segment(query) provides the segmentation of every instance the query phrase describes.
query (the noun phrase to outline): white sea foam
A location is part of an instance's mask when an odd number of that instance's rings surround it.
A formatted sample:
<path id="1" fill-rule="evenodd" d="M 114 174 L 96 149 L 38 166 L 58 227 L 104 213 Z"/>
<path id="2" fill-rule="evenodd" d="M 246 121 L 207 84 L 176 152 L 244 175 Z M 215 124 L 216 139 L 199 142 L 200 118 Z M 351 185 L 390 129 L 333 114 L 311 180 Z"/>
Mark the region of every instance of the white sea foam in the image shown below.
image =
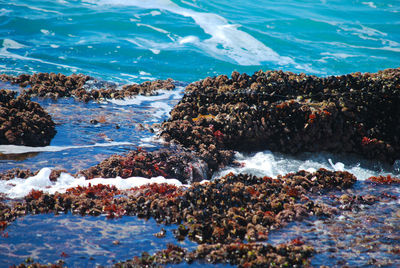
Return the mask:
<path id="1" fill-rule="evenodd" d="M 159 32 L 161 33 L 165 33 L 165 34 L 169 33 L 169 32 L 163 29 L 156 27 L 155 27 L 151 25 L 140 23 L 135 24 L 139 27 L 146 27 Z"/>
<path id="2" fill-rule="evenodd" d="M 162 50 L 166 49 L 165 50 L 171 49 L 171 48 L 170 44 L 166 43 L 155 42 L 153 41 L 138 37 L 134 38 L 126 38 L 125 40 L 137 46 L 138 48 L 147 49 L 154 53 L 155 54 L 159 54 Z"/>
<path id="3" fill-rule="evenodd" d="M 18 42 L 11 39 L 7 39 L 7 38 L 3 40 L 3 48 L 1 49 L 20 49 L 26 47 L 25 45 L 18 43 Z"/>
<path id="4" fill-rule="evenodd" d="M 157 11 L 152 11 L 149 13 L 153 16 L 161 15 L 161 12 Z"/>
<path id="5" fill-rule="evenodd" d="M 133 6 L 148 9 L 156 9 L 163 10 L 186 17 L 192 18 L 211 38 L 200 41 L 200 39 L 192 39 L 192 44 L 204 50 L 209 54 L 220 59 L 233 61 L 241 65 L 259 65 L 264 62 L 274 62 L 281 65 L 295 64 L 291 58 L 281 56 L 277 53 L 249 34 L 238 29 L 241 25 L 234 25 L 229 23 L 225 18 L 213 13 L 199 12 L 186 8 L 184 8 L 169 0 L 156 0 L 152 1 L 134 0 L 127 1 L 125 0 L 85 0 L 93 4 L 108 5 Z M 155 50 L 160 48 L 151 48 Z"/>
<path id="6" fill-rule="evenodd" d="M 26 56 L 22 56 L 11 52 L 7 50 L 10 49 L 19 49 L 27 47 L 27 46 L 21 44 L 13 40 L 9 39 L 5 39 L 4 38 L 2 47 L 0 49 L 0 57 L 4 57 L 19 60 L 33 61 L 51 65 L 53 65 L 71 70 L 75 73 L 79 68 L 67 65 L 56 63 L 51 62 L 35 58 L 28 57 Z"/>
<path id="7" fill-rule="evenodd" d="M 123 99 L 121 100 L 117 99 L 113 99 L 107 100 L 110 102 L 114 104 L 122 106 L 129 105 L 141 105 L 145 102 L 147 102 L 151 103 L 152 108 L 153 107 L 159 103 L 165 104 L 165 101 L 172 100 L 177 100 L 181 99 L 182 95 L 183 88 L 182 87 L 178 87 L 174 90 L 159 90 L 157 91 L 158 95 L 146 96 L 140 95 L 130 98 Z M 173 107 L 168 105 L 168 108 L 164 107 L 169 110 L 167 111 L 169 112 L 172 108 Z"/>
<path id="8" fill-rule="evenodd" d="M 267 176 L 274 177 L 292 172 L 296 172 L 300 170 L 306 170 L 310 172 L 313 172 L 320 168 L 336 171 L 347 171 L 355 175 L 358 180 L 364 180 L 372 176 L 392 174 L 381 169 L 373 168 L 366 165 L 362 165 L 357 161 L 346 159 L 342 159 L 346 164 L 339 161 L 334 162 L 332 159 L 332 155 L 324 153 L 305 154 L 297 158 L 268 151 L 264 151 L 253 154 L 247 155 L 236 152 L 235 159 L 242 165 L 238 167 L 229 167 L 214 175 L 214 178 L 228 174 L 229 172 L 238 173 L 248 173 L 260 176 Z"/>
<path id="9" fill-rule="evenodd" d="M 375 2 L 362 2 L 362 4 L 366 5 L 372 8 L 376 8 L 375 9 L 378 7 L 373 3 Z"/>
<path id="10" fill-rule="evenodd" d="M 46 35 L 49 35 L 50 33 L 50 31 L 46 29 L 42 29 L 39 31 Z"/>
<path id="11" fill-rule="evenodd" d="M 1 8 L 0 11 L 0 16 L 3 16 L 7 14 L 13 12 L 10 10 L 8 10 L 4 8 Z"/>
<path id="12" fill-rule="evenodd" d="M 324 52 L 319 54 L 327 56 L 329 57 L 324 57 L 324 59 L 327 58 L 331 58 L 346 59 L 352 57 L 360 57 L 360 55 L 354 55 L 343 53 L 336 53 Z"/>
<path id="13" fill-rule="evenodd" d="M 121 146 L 126 145 L 132 145 L 132 143 L 126 142 L 110 142 L 106 143 L 98 143 L 91 145 L 86 145 L 64 146 L 55 146 L 33 147 L 28 146 L 10 145 L 0 145 L 0 153 L 3 154 L 20 154 L 24 153 L 43 152 L 57 152 L 67 150 L 84 148 L 99 147 Z"/>
<path id="14" fill-rule="evenodd" d="M 166 179 L 160 176 L 149 179 L 142 177 L 132 177 L 124 179 L 119 177 L 110 179 L 104 178 L 98 178 L 90 180 L 87 180 L 83 177 L 75 178 L 66 173 L 61 173 L 60 177 L 54 182 L 49 179 L 51 168 L 44 168 L 35 176 L 33 176 L 26 179 L 15 178 L 8 181 L 0 181 L 0 193 L 6 194 L 10 198 L 22 198 L 28 194 L 32 190 L 40 190 L 52 194 L 56 192 L 62 193 L 66 191 L 68 188 L 80 186 L 96 185 L 101 184 L 115 186 L 121 190 L 129 189 L 133 187 L 138 187 L 146 184 L 155 183 L 166 183 L 178 186 L 182 186 L 181 182 L 175 179 Z"/>
<path id="15" fill-rule="evenodd" d="M 236 160 L 243 165 L 240 167 L 229 167 L 214 175 L 214 177 L 223 176 L 230 172 L 237 173 L 244 173 L 253 174 L 259 176 L 267 176 L 274 177 L 301 170 L 305 170 L 313 172 L 320 168 L 336 171 L 348 171 L 356 176 L 358 180 L 364 180 L 372 176 L 392 174 L 391 173 L 377 170 L 343 159 L 345 163 L 331 160 L 331 155 L 322 153 L 310 155 L 307 157 L 297 158 L 285 156 L 268 151 L 264 151 L 249 155 L 245 155 L 240 153 L 236 153 Z M 50 193 L 63 192 L 68 188 L 72 187 L 94 185 L 100 184 L 109 185 L 113 185 L 122 190 L 143 185 L 150 183 L 168 183 L 181 187 L 182 183 L 175 179 L 166 179 L 163 177 L 157 177 L 149 179 L 141 177 L 134 177 L 123 179 L 119 177 L 110 179 L 98 178 L 91 180 L 87 180 L 83 177 L 75 178 L 66 173 L 62 173 L 56 182 L 50 181 L 49 176 L 51 172 L 51 168 L 43 168 L 37 175 L 26 179 L 15 178 L 8 181 L 0 181 L 0 193 L 6 194 L 9 198 L 21 198 L 28 194 L 32 189 L 39 190 Z M 399 172 L 397 167 L 395 177 Z M 400 166 L 400 161 L 395 165 Z"/>
<path id="16" fill-rule="evenodd" d="M 137 105 L 149 107 L 146 110 L 150 117 L 142 122 L 145 123 L 154 123 L 159 122 L 160 118 L 167 117 L 172 109 L 174 104 L 171 103 L 171 99 L 176 101 L 182 98 L 182 89 L 177 89 L 172 91 L 162 90 L 158 90 L 158 95 L 148 96 L 143 96 L 141 95 L 130 98 L 127 98 L 122 100 L 118 100 L 114 99 L 108 101 L 116 105 L 122 106 L 131 105 Z"/>
<path id="17" fill-rule="evenodd" d="M 151 75 L 151 73 L 148 73 L 143 71 L 139 71 L 139 74 L 142 75 Z"/>
<path id="18" fill-rule="evenodd" d="M 61 15 L 63 13 L 61 13 L 57 11 L 44 9 L 42 8 L 35 7 L 31 5 L 22 5 L 13 3 L 9 3 L 7 4 L 19 7 L 24 7 L 29 9 L 38 11 L 48 13 L 52 13 Z"/>

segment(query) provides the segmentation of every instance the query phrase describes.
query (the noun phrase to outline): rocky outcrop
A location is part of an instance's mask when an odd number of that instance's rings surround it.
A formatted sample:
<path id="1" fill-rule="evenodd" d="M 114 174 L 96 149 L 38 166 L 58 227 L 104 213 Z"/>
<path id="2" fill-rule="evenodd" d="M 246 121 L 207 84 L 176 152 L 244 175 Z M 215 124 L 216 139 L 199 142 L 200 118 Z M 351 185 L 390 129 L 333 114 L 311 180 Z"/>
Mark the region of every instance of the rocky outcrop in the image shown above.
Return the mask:
<path id="1" fill-rule="evenodd" d="M 214 154 L 217 162 L 220 150 L 252 151 L 266 149 L 294 154 L 307 151 L 313 152 L 320 151 L 355 153 L 368 158 L 391 162 L 400 158 L 400 69 L 388 69 L 377 73 L 360 73 L 322 78 L 301 74 L 278 71 L 257 72 L 250 76 L 233 72 L 231 79 L 223 75 L 198 81 L 187 86 L 184 96 L 178 105 L 172 110 L 170 119 L 162 125 L 161 137 L 168 141 L 176 141 L 186 147 L 204 154 Z"/>
<path id="2" fill-rule="evenodd" d="M 190 153 L 183 150 L 162 149 L 151 152 L 147 152 L 141 149 L 135 151 L 131 151 L 125 155 L 115 155 L 106 159 L 97 165 L 78 173 L 89 179 L 97 177 L 110 178 L 114 178 L 118 176 L 124 178 L 135 176 L 139 176 L 149 178 L 158 176 L 162 176 L 166 178 L 174 178 L 179 180 L 184 183 L 188 183 L 196 181 L 200 181 L 206 178 L 210 178 L 214 170 L 210 169 L 205 161 L 195 153 Z M 231 161 L 232 155 L 226 155 L 225 163 Z"/>
<path id="3" fill-rule="evenodd" d="M 16 96 L 16 92 L 5 90 L 0 90 L 0 144 L 8 144 L 34 146 L 44 146 L 49 145 L 51 140 L 56 135 L 55 124 L 48 113 L 37 103 L 32 101 L 27 96 Z"/>
<path id="4" fill-rule="evenodd" d="M 29 96 L 42 97 L 47 97 L 55 99 L 63 97 L 74 97 L 81 101 L 87 102 L 92 100 L 113 99 L 121 99 L 138 95 L 154 95 L 156 90 L 163 89 L 171 90 L 175 88 L 172 79 L 151 81 L 147 81 L 139 84 L 124 85 L 121 89 L 117 89 L 116 85 L 99 82 L 89 76 L 81 74 L 74 74 L 67 76 L 60 73 L 39 73 L 31 75 L 27 74 L 22 74 L 18 76 L 9 76 L 4 74 L 0 75 L 0 80 L 7 81 L 25 88 L 22 93 Z M 100 89 L 95 88 L 91 89 L 87 84 L 88 80 L 93 83 L 97 83 Z"/>

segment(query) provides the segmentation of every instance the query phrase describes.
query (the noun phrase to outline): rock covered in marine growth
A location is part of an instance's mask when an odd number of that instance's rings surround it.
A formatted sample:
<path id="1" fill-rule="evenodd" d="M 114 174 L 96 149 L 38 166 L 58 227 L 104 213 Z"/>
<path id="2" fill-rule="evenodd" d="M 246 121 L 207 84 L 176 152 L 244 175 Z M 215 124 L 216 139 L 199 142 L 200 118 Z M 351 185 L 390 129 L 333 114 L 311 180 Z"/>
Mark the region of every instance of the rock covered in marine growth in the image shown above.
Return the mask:
<path id="1" fill-rule="evenodd" d="M 61 260 L 60 260 L 55 263 L 42 264 L 34 261 L 33 259 L 29 257 L 29 258 L 26 259 L 25 262 L 18 265 L 9 266 L 11 267 L 9 268 L 62 268 L 67 266 L 64 266 L 64 262 Z"/>
<path id="2" fill-rule="evenodd" d="M 267 244 L 263 244 L 249 243 L 245 244 L 241 243 L 232 243 L 230 244 L 222 244 L 202 245 L 198 246 L 196 250 L 190 252 L 176 245 L 169 244 L 165 250 L 158 251 L 152 255 L 145 252 L 139 257 L 127 261 L 114 264 L 113 267 L 119 268 L 138 267 L 155 267 L 159 265 L 178 264 L 185 261 L 189 264 L 197 260 L 204 261 L 208 263 L 216 264 L 220 263 L 234 265 L 238 267 L 306 267 L 310 264 L 309 260 L 315 251 L 312 247 L 305 245 L 294 245 L 290 243 L 274 246 Z"/>
<path id="3" fill-rule="evenodd" d="M 154 95 L 156 90 L 163 89 L 171 90 L 175 88 L 175 86 L 172 79 L 151 81 L 147 81 L 140 84 L 125 85 L 121 89 L 117 89 L 115 84 L 102 83 L 89 76 L 81 74 L 74 74 L 67 76 L 60 73 L 39 73 L 31 75 L 27 74 L 22 74 L 16 77 L 10 76 L 4 74 L 0 75 L 0 80 L 9 82 L 20 85 L 22 87 L 28 87 L 23 90 L 23 94 L 30 96 L 47 97 L 56 99 L 62 97 L 74 97 L 79 100 L 87 102 L 91 100 L 110 99 L 121 99 L 138 95 Z M 87 83 L 89 80 L 100 85 L 101 89 L 89 89 Z"/>
<path id="4" fill-rule="evenodd" d="M 26 179 L 27 178 L 35 175 L 39 172 L 33 173 L 30 169 L 26 169 L 12 168 L 14 169 L 7 170 L 3 172 L 0 173 L 0 180 L 10 180 L 16 178 Z"/>
<path id="5" fill-rule="evenodd" d="M 72 213 L 84 215 L 97 215 L 106 214 L 109 219 L 128 215 L 135 215 L 141 218 L 154 218 L 157 222 L 167 224 L 181 224 L 174 232 L 176 238 L 181 241 L 186 237 L 202 245 L 192 252 L 188 252 L 175 246 L 169 246 L 167 250 L 152 256 L 144 254 L 144 258 L 126 262 L 121 265 L 139 265 L 144 262 L 151 264 L 179 263 L 185 261 L 189 263 L 196 260 L 203 260 L 213 263 L 229 263 L 245 267 L 249 265 L 265 265 L 272 261 L 289 265 L 307 260 L 313 250 L 300 240 L 296 239 L 285 245 L 273 246 L 254 243 L 267 240 L 269 231 L 283 226 L 292 221 L 298 221 L 310 216 L 329 217 L 337 212 L 335 208 L 322 203 L 314 202 L 311 195 L 332 190 L 341 190 L 352 186 L 357 179 L 348 172 L 335 172 L 321 169 L 313 173 L 302 171 L 275 178 L 259 177 L 243 174 L 235 175 L 231 174 L 204 184 L 195 183 L 187 188 L 164 184 L 151 184 L 122 191 L 113 186 L 97 185 L 67 189 L 65 193 L 48 194 L 41 191 L 32 190 L 21 202 L 16 202 L 11 206 L 0 203 L 0 223 L 4 229 L 9 222 L 21 215 L 43 213 Z"/>
<path id="6" fill-rule="evenodd" d="M 0 180 L 11 180 L 16 178 L 21 179 L 26 179 L 33 176 L 37 175 L 40 171 L 41 170 L 37 170 L 33 173 L 30 169 L 26 169 L 15 168 L 1 172 L 0 173 Z M 61 173 L 67 173 L 67 171 L 65 170 L 56 169 L 52 169 L 50 174 L 49 177 L 50 181 L 56 181 L 60 177 Z"/>
<path id="7" fill-rule="evenodd" d="M 400 68 L 364 74 L 359 73 L 321 78 L 309 75 L 278 71 L 257 72 L 250 76 L 233 71 L 231 79 L 224 75 L 195 82 L 187 86 L 184 97 L 172 110 L 170 119 L 163 124 L 161 136 L 168 141 L 176 141 L 186 147 L 205 155 L 212 154 L 217 162 L 220 150 L 236 150 L 247 151 L 267 149 L 293 154 L 308 151 L 314 152 L 320 151 L 356 153 L 368 158 L 391 162 L 400 158 Z"/>
<path id="8" fill-rule="evenodd" d="M 8 144 L 34 146 L 44 146 L 49 145 L 51 140 L 56 135 L 55 124 L 50 116 L 38 103 L 31 101 L 27 96 L 16 96 L 16 92 L 5 90 L 0 90 L 0 144 Z"/>
<path id="9" fill-rule="evenodd" d="M 86 170 L 80 171 L 79 174 L 84 176 L 89 179 L 97 177 L 110 178 L 120 177 L 125 178 L 136 176 L 144 177 L 148 178 L 160 176 L 167 178 L 174 178 L 184 183 L 188 183 L 194 181 L 200 181 L 211 176 L 211 171 L 208 167 L 205 161 L 193 154 L 181 150 L 177 151 L 170 149 L 163 149 L 150 152 L 139 149 L 135 151 L 131 151 L 125 155 L 114 155 L 102 161 L 101 163 Z"/>
<path id="10" fill-rule="evenodd" d="M 268 177 L 262 178 L 245 174 L 235 175 L 231 174 L 204 184 L 194 183 L 188 188 L 164 184 L 152 184 L 124 191 L 119 190 L 113 186 L 98 185 L 86 187 L 78 187 L 69 189 L 64 193 L 49 194 L 34 190 L 24 198 L 25 202 L 16 204 L 12 207 L 5 206 L 0 216 L 0 221 L 6 224 L 21 215 L 53 212 L 58 213 L 70 212 L 83 215 L 95 215 L 106 214 L 110 218 L 119 217 L 125 215 L 135 215 L 142 218 L 154 218 L 157 222 L 167 224 L 181 224 L 174 234 L 180 240 L 186 237 L 198 243 L 231 243 L 245 240 L 249 242 L 262 241 L 267 240 L 269 231 L 285 225 L 290 222 L 303 219 L 312 215 L 320 217 L 328 217 L 337 212 L 334 208 L 311 200 L 308 196 L 313 193 L 319 193 L 331 190 L 339 190 L 351 187 L 357 179 L 349 172 L 334 172 L 321 169 L 313 173 L 302 171 L 281 176 L 275 179 Z"/>

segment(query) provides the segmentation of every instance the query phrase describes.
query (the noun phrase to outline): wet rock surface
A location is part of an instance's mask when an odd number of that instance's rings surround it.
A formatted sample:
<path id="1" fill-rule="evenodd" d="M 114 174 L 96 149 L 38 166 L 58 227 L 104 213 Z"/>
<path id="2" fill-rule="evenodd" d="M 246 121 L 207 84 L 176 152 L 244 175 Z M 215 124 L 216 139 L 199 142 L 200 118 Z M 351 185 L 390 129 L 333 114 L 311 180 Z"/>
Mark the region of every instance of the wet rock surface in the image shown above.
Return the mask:
<path id="1" fill-rule="evenodd" d="M 231 79 L 223 75 L 198 81 L 187 86 L 184 96 L 178 105 L 172 110 L 170 119 L 163 124 L 161 136 L 168 141 L 176 141 L 186 147 L 204 154 L 213 151 L 218 162 L 219 150 L 229 150 L 250 151 L 266 149 L 294 154 L 306 151 L 314 152 L 323 151 L 349 153 L 357 153 L 367 158 L 390 162 L 400 158 L 400 69 L 389 69 L 376 73 L 359 73 L 321 78 L 309 75 L 278 71 L 257 72 L 250 76 L 233 71 Z"/>
<path id="2" fill-rule="evenodd" d="M 22 74 L 18 76 L 9 76 L 4 74 L 0 75 L 0 80 L 10 82 L 25 88 L 22 93 L 29 96 L 42 97 L 47 97 L 55 99 L 63 97 L 73 97 L 81 101 L 87 102 L 92 100 L 115 99 L 121 99 L 139 95 L 154 95 L 156 90 L 163 89 L 171 90 L 175 88 L 175 86 L 172 79 L 151 81 L 147 81 L 140 84 L 125 85 L 120 89 L 114 84 L 100 82 L 89 76 L 81 74 L 73 74 L 68 76 L 58 73 L 39 73 L 31 75 L 27 74 Z M 90 84 L 100 88 L 89 89 Z"/>
<path id="3" fill-rule="evenodd" d="M 292 223 L 270 234 L 269 241 L 274 244 L 293 239 L 300 239 L 312 245 L 315 249 L 315 254 L 311 262 L 312 268 L 323 264 L 327 267 L 395 267 L 400 261 L 399 247 L 400 239 L 400 216 L 398 202 L 400 195 L 398 188 L 394 183 L 389 188 L 387 184 L 373 182 L 373 177 L 364 182 L 357 182 L 352 188 L 339 192 L 333 191 L 326 195 L 319 196 L 315 200 L 337 208 L 339 212 L 337 216 L 324 219 L 305 219 L 301 222 Z"/>
<path id="4" fill-rule="evenodd" d="M 188 260 L 203 259 L 209 256 L 213 262 L 226 262 L 221 259 L 227 250 L 229 257 L 225 260 L 233 264 L 241 265 L 247 262 L 258 261 L 262 264 L 274 258 L 281 260 L 280 253 L 261 260 L 256 255 L 276 250 L 272 247 L 248 244 L 243 247 L 231 243 L 240 243 L 246 241 L 250 243 L 267 240 L 270 231 L 284 226 L 291 221 L 297 221 L 312 216 L 327 218 L 338 212 L 333 208 L 320 203 L 315 203 L 307 197 L 308 193 L 322 193 L 330 190 L 347 188 L 352 186 L 357 179 L 348 172 L 333 172 L 322 169 L 314 173 L 304 171 L 288 174 L 274 179 L 267 177 L 262 178 L 248 175 L 229 175 L 204 184 L 195 183 L 188 188 L 174 186 L 166 184 L 153 184 L 121 191 L 114 187 L 102 185 L 79 187 L 68 189 L 66 193 L 49 194 L 34 190 L 21 201 L 11 204 L 1 203 L 0 221 L 4 229 L 9 222 L 20 216 L 28 214 L 49 213 L 66 213 L 70 212 L 82 215 L 95 215 L 106 214 L 110 218 L 116 218 L 126 215 L 135 215 L 141 218 L 154 218 L 157 222 L 167 224 L 175 223 L 180 224 L 174 235 L 179 241 L 186 237 L 200 244 L 211 244 L 198 249 L 195 253 L 189 255 Z M 254 257 L 245 258 L 242 253 L 228 252 L 238 246 L 244 253 L 255 254 Z M 296 257 L 297 261 L 306 259 L 311 251 L 309 249 L 307 254 L 300 258 Z M 303 242 L 295 241 L 293 246 L 301 246 Z M 287 262 L 292 263 L 292 257 L 288 257 Z M 219 243 L 225 244 L 222 246 L 215 245 Z M 174 260 L 181 262 L 183 258 Z"/>
<path id="5" fill-rule="evenodd" d="M 18 217 L 29 214 L 50 213 L 68 213 L 97 216 L 106 214 L 112 220 L 129 214 L 144 219 L 154 218 L 160 224 L 179 224 L 173 235 L 179 241 L 188 239 L 199 244 L 195 252 L 170 244 L 167 249 L 151 254 L 144 252 L 142 256 L 114 265 L 118 267 L 152 267 L 169 264 L 190 263 L 222 263 L 245 267 L 292 266 L 309 266 L 315 253 L 331 261 L 326 265 L 394 265 L 400 252 L 398 228 L 400 213 L 394 204 L 399 198 L 397 187 L 400 180 L 389 175 L 368 178 L 361 190 L 355 187 L 356 179 L 351 173 L 321 169 L 315 172 L 300 171 L 275 178 L 231 174 L 203 183 L 196 182 L 209 177 L 218 169 L 232 163 L 233 150 L 246 151 L 268 149 L 289 153 L 325 151 L 361 154 L 365 157 L 390 162 L 400 158 L 400 122 L 399 81 L 400 69 L 389 69 L 375 74 L 355 74 L 323 78 L 277 71 L 257 72 L 252 77 L 234 72 L 231 79 L 225 76 L 209 78 L 190 84 L 183 99 L 171 112 L 171 118 L 162 124 L 160 137 L 177 145 L 172 149 L 147 152 L 140 149 L 121 155 L 115 155 L 90 168 L 77 173 L 89 179 L 100 177 L 110 178 L 139 176 L 148 178 L 156 176 L 179 179 L 183 183 L 193 183 L 187 187 L 178 187 L 166 184 L 153 184 L 122 191 L 113 186 L 99 185 L 71 188 L 64 193 L 50 194 L 34 190 L 22 200 L 11 201 L 0 196 L 0 231 Z M 13 79 L 3 76 L 2 79 L 31 87 L 26 89 L 24 94 L 40 96 L 39 92 L 47 92 L 42 97 L 72 96 L 85 101 L 105 98 L 121 98 L 138 94 L 152 94 L 151 85 L 126 87 L 116 95 L 114 89 L 88 91 L 83 87 L 90 78 L 78 75 L 70 79 L 75 81 L 68 94 L 53 92 L 54 82 L 63 87 L 69 78 L 53 74 L 39 75 L 35 78 L 22 76 Z M 301 233 L 269 245 L 271 234 L 281 230 L 289 230 L 294 226 L 302 226 Z M 1 175 L 2 179 L 32 176 L 32 171 L 15 169 Z M 367 254 L 368 260 L 354 261 L 354 254 Z M 55 170 L 49 177 L 56 181 L 62 170 Z M 156 239 L 163 239 L 165 233 L 159 232 Z M 377 216 L 381 212 L 390 217 Z"/>
<path id="6" fill-rule="evenodd" d="M 388 191 L 386 182 L 373 177 L 357 186 L 355 177 L 346 172 L 333 172 L 322 169 L 313 173 L 302 171 L 275 178 L 250 176 L 243 174 L 235 175 L 231 174 L 204 184 L 195 183 L 188 188 L 162 184 L 153 184 L 122 191 L 114 187 L 102 185 L 71 188 L 64 194 L 47 194 L 40 191 L 33 191 L 20 202 L 12 204 L 2 204 L 1 211 L 3 228 L 14 218 L 28 214 L 47 213 L 73 213 L 83 215 L 97 215 L 106 214 L 108 218 L 117 218 L 126 215 L 135 215 L 141 218 L 154 218 L 157 222 L 165 224 L 175 223 L 180 224 L 174 233 L 177 240 L 189 239 L 199 244 L 196 250 L 192 251 L 173 245 L 164 250 L 152 254 L 146 253 L 127 261 L 116 264 L 116 267 L 139 267 L 145 265 L 154 266 L 183 263 L 224 263 L 243 267 L 294 266 L 308 266 L 313 263 L 324 263 L 328 265 L 395 265 L 398 254 L 399 233 L 396 227 L 399 223 L 400 215 L 395 206 L 385 205 L 398 201 L 397 178 L 391 178 L 393 187 Z M 362 259 L 357 258 L 360 253 L 365 255 Z M 6 220 L 5 215 L 12 216 Z"/>
<path id="7" fill-rule="evenodd" d="M 234 265 L 241 267 L 306 267 L 309 263 L 309 258 L 313 253 L 313 248 L 305 245 L 294 245 L 293 243 L 283 244 L 277 246 L 273 246 L 266 244 L 260 244 L 250 243 L 246 244 L 240 243 L 233 243 L 231 244 L 224 244 L 202 245 L 192 252 L 188 252 L 184 249 L 174 245 L 169 245 L 167 249 L 157 252 L 152 255 L 145 253 L 140 257 L 127 261 L 115 264 L 113 267 L 121 268 L 124 267 L 151 267 L 162 264 L 177 264 L 185 261 L 189 264 L 199 260 L 204 262 L 213 264 L 222 263 Z"/>
<path id="8" fill-rule="evenodd" d="M 0 173 L 0 180 L 10 180 L 16 178 L 26 179 L 27 178 L 35 175 L 38 172 L 33 173 L 32 171 L 28 169 L 24 169 L 14 168 L 15 169 L 8 170 L 4 172 Z"/>
<path id="9" fill-rule="evenodd" d="M 209 178 L 214 170 L 209 169 L 205 161 L 197 155 L 183 150 L 177 150 L 161 149 L 156 151 L 150 152 L 139 149 L 135 151 L 131 151 L 125 155 L 115 155 L 103 161 L 97 165 L 86 170 L 81 171 L 78 175 L 82 175 L 89 179 L 97 177 L 110 178 L 120 177 L 125 178 L 136 176 L 149 178 L 158 176 L 162 176 L 166 178 L 174 178 L 179 180 L 184 183 L 196 181 L 200 181 L 206 178 Z M 233 156 L 231 153 L 224 162 L 228 162 Z"/>
<path id="10" fill-rule="evenodd" d="M 62 264 L 63 263 L 47 264 L 43 264 L 35 262 L 31 263 L 32 262 L 28 262 L 17 265 L 11 266 L 9 267 L 18 268 L 58 268 L 67 267 Z"/>
<path id="11" fill-rule="evenodd" d="M 44 146 L 49 145 L 51 140 L 56 135 L 55 124 L 48 113 L 37 103 L 32 101 L 27 96 L 16 96 L 16 92 L 5 90 L 0 90 L 0 144 L 7 144 L 33 146 Z"/>

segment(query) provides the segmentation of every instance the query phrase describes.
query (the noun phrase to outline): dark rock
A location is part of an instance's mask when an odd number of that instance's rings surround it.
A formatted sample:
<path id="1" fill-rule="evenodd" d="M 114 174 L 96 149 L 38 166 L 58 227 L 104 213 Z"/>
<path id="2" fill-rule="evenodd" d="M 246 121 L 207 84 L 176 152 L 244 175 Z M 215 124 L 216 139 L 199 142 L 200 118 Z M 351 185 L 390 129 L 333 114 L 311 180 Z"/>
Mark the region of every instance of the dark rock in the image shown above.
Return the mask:
<path id="1" fill-rule="evenodd" d="M 48 113 L 37 103 L 32 101 L 25 96 L 16 96 L 16 92 L 5 90 L 0 90 L 0 144 L 8 144 L 32 146 L 44 146 L 49 145 L 51 140 L 56 135 L 55 124 Z"/>
<path id="2" fill-rule="evenodd" d="M 172 110 L 170 119 L 162 125 L 161 137 L 168 141 L 174 141 L 201 154 L 209 156 L 209 165 L 216 169 L 222 164 L 219 158 L 222 151 L 236 150 L 243 151 L 257 151 L 265 149 L 294 154 L 307 151 L 313 152 L 322 151 L 352 153 L 360 154 L 367 158 L 390 162 L 400 158 L 400 68 L 365 74 L 356 73 L 344 76 L 332 76 L 324 78 L 279 71 L 256 72 L 251 76 L 233 71 L 231 80 L 224 76 L 210 77 L 187 86 L 184 97 Z"/>

